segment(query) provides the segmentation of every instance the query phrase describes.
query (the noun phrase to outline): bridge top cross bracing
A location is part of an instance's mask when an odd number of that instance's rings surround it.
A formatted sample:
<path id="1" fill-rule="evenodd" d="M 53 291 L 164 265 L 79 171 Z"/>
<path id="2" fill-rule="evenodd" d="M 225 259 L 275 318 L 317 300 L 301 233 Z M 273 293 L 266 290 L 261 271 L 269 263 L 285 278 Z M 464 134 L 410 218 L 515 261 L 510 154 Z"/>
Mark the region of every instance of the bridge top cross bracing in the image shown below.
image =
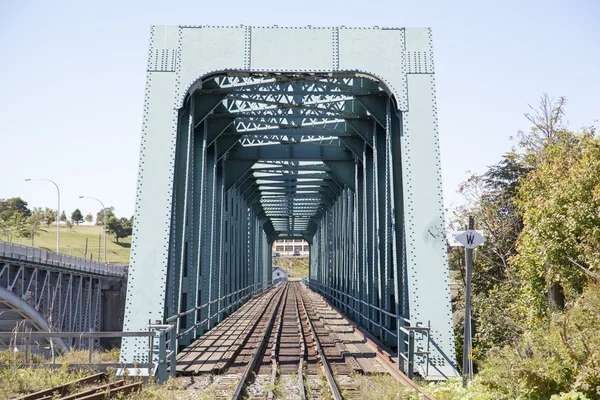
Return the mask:
<path id="1" fill-rule="evenodd" d="M 235 167 L 240 160 L 240 170 L 229 169 L 229 183 L 241 185 L 244 193 L 251 193 L 250 206 L 258 204 L 274 235 L 309 237 L 313 235 L 316 223 L 323 210 L 329 208 L 337 195 L 345 186 L 354 187 L 354 182 L 347 179 L 354 168 L 354 157 L 362 158 L 361 126 L 377 120 L 356 98 L 387 98 L 387 93 L 371 81 L 363 78 L 334 78 L 328 75 L 300 74 L 282 76 L 278 74 L 261 74 L 260 76 L 242 77 L 217 76 L 203 83 L 202 88 L 195 91 L 194 96 L 221 95 L 223 100 L 204 121 L 210 134 L 209 145 L 216 139 L 219 143 L 219 157 L 226 155 Z M 249 170 L 242 161 L 256 162 Z"/>

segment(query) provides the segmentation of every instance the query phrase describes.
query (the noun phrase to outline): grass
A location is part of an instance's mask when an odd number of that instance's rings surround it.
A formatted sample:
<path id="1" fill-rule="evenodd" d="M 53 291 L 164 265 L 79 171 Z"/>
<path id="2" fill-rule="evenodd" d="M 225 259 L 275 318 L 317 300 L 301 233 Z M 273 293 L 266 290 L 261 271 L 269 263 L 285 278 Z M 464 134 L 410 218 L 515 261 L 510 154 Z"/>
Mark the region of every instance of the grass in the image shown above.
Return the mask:
<path id="1" fill-rule="evenodd" d="M 302 278 L 308 278 L 308 257 L 272 257 L 272 267 L 279 267 L 285 270 L 289 273 L 289 280 L 299 280 Z"/>
<path id="2" fill-rule="evenodd" d="M 357 386 L 362 400 L 386 400 L 409 399 L 419 399 L 420 397 L 417 392 L 402 385 L 389 375 L 385 374 L 376 374 L 364 375 L 356 373 L 352 373 L 350 377 Z"/>
<path id="3" fill-rule="evenodd" d="M 6 399 L 25 394 L 32 393 L 55 386 L 67 383 L 75 380 L 86 375 L 86 373 L 78 372 L 69 369 L 65 367 L 57 369 L 43 368 L 19 368 L 15 366 L 10 366 L 6 367 L 2 366 L 0 369 L 0 398 Z"/>
<path id="4" fill-rule="evenodd" d="M 88 240 L 88 247 L 87 256 L 88 260 L 92 255 L 93 260 L 98 260 L 98 255 L 99 237 L 100 239 L 100 255 L 102 262 L 104 253 L 103 234 L 103 226 L 81 226 L 74 225 L 70 231 L 66 226 L 61 226 L 60 231 L 60 252 L 66 254 L 71 254 L 78 257 L 83 257 L 85 252 L 86 237 Z M 107 259 L 112 263 L 129 263 L 131 241 L 131 237 L 120 239 L 118 245 L 113 236 L 107 234 Z M 36 247 L 42 248 L 53 251 L 56 251 L 56 224 L 48 226 L 44 224 L 36 232 L 34 241 Z M 31 246 L 31 238 L 22 238 L 22 245 Z M 20 243 L 19 238 L 13 237 L 12 239 L 13 243 Z"/>
<path id="5" fill-rule="evenodd" d="M 56 369 L 46 367 L 42 364 L 52 361 L 37 355 L 31 355 L 31 362 L 36 364 L 32 367 L 24 367 L 24 352 L 20 351 L 0 350 L 0 399 L 7 399 L 35 392 L 55 386 L 65 384 L 90 374 L 94 371 L 76 371 L 69 368 L 69 364 L 88 363 L 88 352 L 84 350 L 68 352 L 56 359 L 56 363 L 62 363 L 63 367 Z M 93 357 L 93 362 L 118 362 L 119 352 L 114 350 L 107 352 L 94 352 Z"/>

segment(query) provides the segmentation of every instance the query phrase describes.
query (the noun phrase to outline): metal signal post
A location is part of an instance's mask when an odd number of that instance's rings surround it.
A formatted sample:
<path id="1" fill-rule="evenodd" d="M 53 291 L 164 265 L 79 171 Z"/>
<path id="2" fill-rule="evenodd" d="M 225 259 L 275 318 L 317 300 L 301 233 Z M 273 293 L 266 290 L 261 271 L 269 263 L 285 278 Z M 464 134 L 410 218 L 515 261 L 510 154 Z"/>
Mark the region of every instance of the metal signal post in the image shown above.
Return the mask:
<path id="1" fill-rule="evenodd" d="M 465 306 L 464 329 L 463 360 L 463 368 L 462 375 L 463 387 L 467 387 L 467 379 L 473 380 L 472 346 L 471 329 L 471 288 L 472 272 L 473 248 L 469 246 L 465 246 L 466 260 L 466 293 Z M 474 218 L 469 216 L 468 230 L 474 230 Z"/>

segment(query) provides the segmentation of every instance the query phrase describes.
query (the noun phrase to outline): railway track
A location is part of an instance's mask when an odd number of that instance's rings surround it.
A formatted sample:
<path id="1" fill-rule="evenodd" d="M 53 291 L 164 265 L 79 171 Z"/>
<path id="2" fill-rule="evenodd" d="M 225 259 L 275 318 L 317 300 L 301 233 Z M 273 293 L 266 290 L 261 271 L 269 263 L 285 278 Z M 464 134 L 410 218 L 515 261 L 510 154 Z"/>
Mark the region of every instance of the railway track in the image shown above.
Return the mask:
<path id="1" fill-rule="evenodd" d="M 280 285 L 262 314 L 254 330 L 240 351 L 229 365 L 225 375 L 221 377 L 213 393 L 220 399 L 234 399 L 270 400 L 283 397 L 290 400 L 345 399 L 361 399 L 362 395 L 352 377 L 352 372 L 365 373 L 377 372 L 391 375 L 399 383 L 418 392 L 421 398 L 434 399 L 398 371 L 390 360 L 389 354 L 384 353 L 372 339 L 361 336 L 360 343 L 365 342 L 373 356 L 372 365 L 365 367 L 365 361 L 359 363 L 345 347 L 344 343 L 329 326 L 329 319 L 324 310 L 336 313 L 321 297 L 306 289 L 298 282 L 287 282 Z M 346 318 L 337 316 L 347 332 L 358 332 L 356 326 Z"/>
<path id="2" fill-rule="evenodd" d="M 227 318 L 206 335 L 200 338 L 180 354 L 177 367 L 178 375 L 210 374 L 211 399 L 235 399 L 270 400 L 284 397 L 289 400 L 352 399 L 363 398 L 351 373 L 369 374 L 374 373 L 388 374 L 401 384 L 419 393 L 420 398 L 433 399 L 397 369 L 390 356 L 374 338 L 362 330 L 321 297 L 298 282 L 286 282 L 277 285 Z M 120 398 L 141 389 L 142 382 L 131 383 L 121 380 L 110 382 L 105 374 L 101 373 L 23 397 L 17 400 L 84 399 L 90 400 Z"/>
<path id="3" fill-rule="evenodd" d="M 325 309 L 336 314 L 336 319 L 341 320 L 347 330 L 360 334 L 361 340 L 364 344 L 372 353 L 374 357 L 373 363 L 376 368 L 376 372 L 380 373 L 389 374 L 394 380 L 418 395 L 419 399 L 436 400 L 412 380 L 410 379 L 398 369 L 390 354 L 383 348 L 385 348 L 376 338 L 349 319 L 339 310 L 327 302 L 322 296 L 311 291 L 305 291 L 302 296 L 311 306 L 314 312 L 310 317 L 315 321 L 322 321 L 326 319 Z M 356 372 L 369 374 L 374 371 L 366 369 L 347 351 L 342 340 L 333 345 L 340 351 L 345 362 L 345 366 L 337 359 L 332 363 L 338 382 L 346 399 L 360 398 L 360 395 L 353 386 L 345 368 L 349 367 Z M 329 342 L 332 337 L 337 337 L 334 333 L 325 330 L 323 333 L 325 340 Z M 321 331 L 317 328 L 317 332 Z"/>
<path id="4" fill-rule="evenodd" d="M 260 325 L 265 329 L 256 329 L 256 337 L 261 336 L 260 340 L 249 340 L 227 372 L 229 380 L 221 383 L 220 393 L 225 394 L 228 386 L 235 384 L 235 390 L 231 399 L 236 400 L 242 397 L 257 400 L 278 398 L 283 391 L 288 399 L 319 399 L 325 397 L 341 400 L 342 396 L 333 375 L 331 367 L 312 324 L 301 294 L 301 285 L 296 281 L 283 284 L 277 300 L 264 315 Z M 325 386 L 318 371 L 321 370 L 326 380 Z"/>
<path id="5" fill-rule="evenodd" d="M 109 382 L 108 377 L 105 373 L 99 373 L 86 377 L 61 385 L 50 388 L 14 399 L 15 400 L 58 400 L 101 400 L 123 398 L 123 396 L 142 390 L 142 382 L 128 382 L 123 379 Z"/>

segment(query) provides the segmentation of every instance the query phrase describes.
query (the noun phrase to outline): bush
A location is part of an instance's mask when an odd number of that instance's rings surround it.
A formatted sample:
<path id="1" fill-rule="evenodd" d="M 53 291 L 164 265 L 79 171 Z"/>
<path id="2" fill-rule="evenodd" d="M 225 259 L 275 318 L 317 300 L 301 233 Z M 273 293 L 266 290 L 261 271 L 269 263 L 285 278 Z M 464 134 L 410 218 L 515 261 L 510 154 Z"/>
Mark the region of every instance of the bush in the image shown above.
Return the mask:
<path id="1" fill-rule="evenodd" d="M 506 346 L 493 348 L 481 365 L 481 370 L 468 389 L 462 389 L 460 379 L 432 385 L 430 389 L 435 398 L 448 400 L 461 399 L 515 399 L 519 398 L 564 400 L 573 399 L 600 399 L 600 309 L 600 285 L 590 285 L 581 297 L 568 306 L 564 312 L 555 312 L 548 321 L 539 320 L 536 327 L 525 333 L 515 342 Z"/>

